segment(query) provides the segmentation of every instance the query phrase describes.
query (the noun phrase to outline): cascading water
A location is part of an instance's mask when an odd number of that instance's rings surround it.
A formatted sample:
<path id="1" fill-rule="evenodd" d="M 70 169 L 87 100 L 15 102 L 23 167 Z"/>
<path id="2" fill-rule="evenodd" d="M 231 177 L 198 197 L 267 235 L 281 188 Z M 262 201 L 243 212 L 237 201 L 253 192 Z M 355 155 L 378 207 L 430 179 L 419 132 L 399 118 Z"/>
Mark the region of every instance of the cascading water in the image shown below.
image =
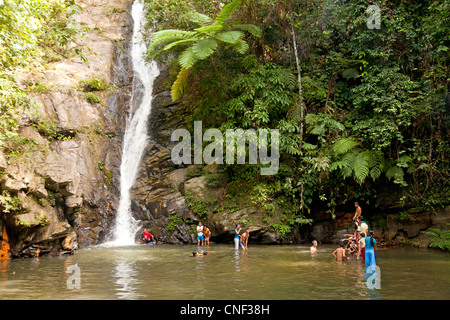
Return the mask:
<path id="1" fill-rule="evenodd" d="M 159 74 L 159 70 L 155 61 L 147 62 L 143 57 L 146 51 L 147 46 L 143 40 L 142 29 L 146 21 L 145 15 L 144 4 L 139 0 L 135 0 L 132 7 L 132 16 L 134 23 L 131 53 L 134 77 L 129 116 L 127 120 L 125 134 L 124 133 L 122 158 L 120 170 L 120 201 L 117 213 L 115 226 L 112 236 L 112 241 L 108 245 L 118 246 L 135 245 L 135 236 L 140 226 L 139 221 L 135 220 L 132 215 L 131 210 L 130 190 L 134 183 L 139 167 L 143 152 L 147 144 L 148 139 L 147 130 L 148 119 L 151 112 L 153 85 L 154 81 Z"/>

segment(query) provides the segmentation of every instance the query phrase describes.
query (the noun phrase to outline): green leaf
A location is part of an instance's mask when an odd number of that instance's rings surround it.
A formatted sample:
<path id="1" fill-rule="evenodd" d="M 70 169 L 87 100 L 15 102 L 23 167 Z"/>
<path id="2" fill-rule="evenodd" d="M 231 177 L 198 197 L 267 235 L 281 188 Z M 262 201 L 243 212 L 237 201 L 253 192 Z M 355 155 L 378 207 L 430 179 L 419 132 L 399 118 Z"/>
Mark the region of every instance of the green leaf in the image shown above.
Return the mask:
<path id="1" fill-rule="evenodd" d="M 242 0 L 235 0 L 230 3 L 224 6 L 220 13 L 217 16 L 215 20 L 217 22 L 221 24 L 224 24 L 225 22 L 230 16 L 241 4 Z"/>
<path id="2" fill-rule="evenodd" d="M 187 69 L 191 68 L 195 63 L 198 60 L 193 50 L 193 47 L 189 47 L 184 51 L 180 55 L 178 59 L 179 63 L 180 64 L 182 68 Z"/>
<path id="3" fill-rule="evenodd" d="M 245 54 L 248 51 L 249 47 L 246 41 L 242 40 L 239 41 L 233 45 L 233 48 L 238 52 L 241 54 Z"/>
<path id="4" fill-rule="evenodd" d="M 213 39 L 204 39 L 199 41 L 192 46 L 192 51 L 198 60 L 204 59 L 211 55 L 214 52 L 218 45 L 217 41 Z"/>
<path id="5" fill-rule="evenodd" d="M 172 100 L 175 101 L 179 99 L 182 95 L 184 93 L 189 73 L 189 68 L 182 68 L 178 74 L 176 81 L 174 82 L 172 86 L 171 91 Z"/>
<path id="6" fill-rule="evenodd" d="M 241 31 L 225 31 L 227 32 L 223 32 L 219 33 L 213 37 L 221 41 L 232 44 L 236 44 L 239 41 L 244 37 L 244 33 Z"/>
<path id="7" fill-rule="evenodd" d="M 391 180 L 392 178 L 397 179 L 403 179 L 404 173 L 402 168 L 397 166 L 392 166 L 390 167 L 389 167 L 385 174 L 388 179 Z"/>
<path id="8" fill-rule="evenodd" d="M 258 27 L 256 25 L 250 24 L 233 24 L 232 26 L 233 28 L 237 28 L 241 30 L 246 31 L 253 35 L 253 36 L 260 37 L 262 36 L 262 30 Z"/>
<path id="9" fill-rule="evenodd" d="M 344 138 L 334 143 L 332 150 L 338 155 L 343 154 L 347 152 L 353 148 L 358 144 L 356 141 L 351 138 Z"/>
<path id="10" fill-rule="evenodd" d="M 150 46 L 149 47 L 149 51 L 154 50 L 154 48 L 161 44 L 175 41 L 189 39 L 194 37 L 197 33 L 192 31 L 187 31 L 175 29 L 171 29 L 167 30 L 163 30 L 155 32 L 152 35 L 152 42 Z"/>
<path id="11" fill-rule="evenodd" d="M 193 42 L 198 40 L 197 38 L 193 38 L 191 39 L 186 39 L 173 42 L 165 46 L 165 47 L 161 50 L 166 51 L 177 45 L 187 44 L 188 43 Z"/>
<path id="12" fill-rule="evenodd" d="M 363 183 L 365 179 L 369 174 L 369 163 L 371 155 L 370 151 L 365 151 L 358 154 L 358 155 L 355 160 L 354 167 L 354 172 L 356 180 L 361 184 Z"/>
<path id="13" fill-rule="evenodd" d="M 212 19 L 208 16 L 207 15 L 196 12 L 193 12 L 186 14 L 184 17 L 188 20 L 192 22 L 197 23 L 202 25 L 206 25 L 207 24 L 212 23 Z"/>

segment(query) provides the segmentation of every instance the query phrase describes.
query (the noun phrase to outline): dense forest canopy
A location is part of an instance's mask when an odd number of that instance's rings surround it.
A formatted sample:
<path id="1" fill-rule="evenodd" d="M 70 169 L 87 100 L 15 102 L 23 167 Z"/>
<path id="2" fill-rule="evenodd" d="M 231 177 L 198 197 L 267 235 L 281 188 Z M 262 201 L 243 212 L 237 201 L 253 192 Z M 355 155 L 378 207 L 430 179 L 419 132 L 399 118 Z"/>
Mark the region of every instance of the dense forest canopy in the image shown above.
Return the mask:
<path id="1" fill-rule="evenodd" d="M 174 84 L 179 84 L 180 74 L 187 84 L 182 91 L 183 116 L 188 127 L 195 120 L 201 120 L 206 128 L 280 129 L 281 162 L 278 174 L 271 177 L 260 177 L 256 166 L 227 166 L 226 170 L 241 190 L 249 190 L 253 200 L 270 212 L 276 203 L 284 212 L 284 223 L 276 227 L 287 232 L 295 225 L 309 222 L 308 213 L 313 203 L 320 203 L 333 217 L 335 208 L 342 199 L 358 199 L 373 206 L 381 186 L 389 185 L 402 191 L 401 201 L 405 207 L 429 210 L 448 204 L 449 106 L 448 83 L 449 1 L 354 1 L 332 0 L 314 1 L 292 0 L 212 1 L 192 0 L 181 3 L 173 0 L 147 1 L 149 37 L 159 41 L 149 47 L 149 57 L 164 58 L 172 67 Z M 226 16 L 225 26 L 252 25 L 260 29 L 262 33 L 245 32 L 242 37 L 249 49 L 241 51 L 227 43 L 217 43 L 192 63 L 189 74 L 184 73 L 183 57 L 192 47 L 196 32 L 216 26 L 215 20 Z M 368 11 L 369 5 L 377 5 L 380 13 L 380 28 L 369 27 L 368 21 L 374 11 Z M 159 35 L 170 32 L 163 45 Z M 214 38 L 216 30 L 207 36 Z"/>
<path id="2" fill-rule="evenodd" d="M 308 215 L 314 204 L 327 209 L 332 218 L 339 203 L 347 199 L 356 199 L 375 206 L 377 194 L 386 185 L 401 191 L 400 200 L 406 209 L 431 210 L 449 204 L 449 98 L 448 90 L 449 20 L 449 0 L 377 1 L 356 0 L 352 1 L 336 0 L 307 1 L 303 0 L 158 0 L 144 0 L 148 11 L 147 37 L 151 42 L 158 33 L 161 41 L 150 45 L 147 58 L 155 58 L 168 62 L 171 72 L 172 96 L 183 105 L 178 115 L 191 130 L 194 120 L 201 120 L 204 128 L 280 129 L 280 168 L 276 176 L 260 176 L 258 167 L 252 165 L 224 166 L 230 180 L 227 190 L 230 199 L 243 193 L 270 214 L 278 207 L 283 213 L 282 223 L 272 226 L 285 235 L 294 227 L 311 221 Z M 16 133 L 23 118 L 33 118 L 36 109 L 33 94 L 45 92 L 47 86 L 38 82 L 18 83 L 16 75 L 25 70 L 30 72 L 58 59 L 74 57 L 85 59 L 76 40 L 85 30 L 71 19 L 81 9 L 75 0 L 0 0 L 0 146 L 9 154 L 19 153 L 25 141 Z M 380 28 L 370 28 L 367 23 L 374 11 L 366 11 L 370 5 L 377 5 L 380 11 Z"/>

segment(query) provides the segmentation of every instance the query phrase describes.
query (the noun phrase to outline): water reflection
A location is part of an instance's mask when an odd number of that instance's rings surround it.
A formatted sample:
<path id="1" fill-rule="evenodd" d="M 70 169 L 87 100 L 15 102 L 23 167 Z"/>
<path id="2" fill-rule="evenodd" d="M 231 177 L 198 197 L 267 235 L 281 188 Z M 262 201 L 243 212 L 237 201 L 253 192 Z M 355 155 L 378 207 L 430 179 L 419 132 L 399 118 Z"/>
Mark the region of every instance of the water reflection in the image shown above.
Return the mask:
<path id="1" fill-rule="evenodd" d="M 113 276 L 116 280 L 115 279 L 116 289 L 116 295 L 121 299 L 129 299 L 127 300 L 137 299 L 143 295 L 138 293 L 138 285 L 142 282 L 137 279 L 138 271 L 136 267 L 135 262 L 127 258 L 120 258 L 114 262 L 114 272 Z"/>
<path id="2" fill-rule="evenodd" d="M 4 259 L 6 260 L 0 260 L 0 280 L 6 280 L 8 279 L 9 271 L 10 260 L 8 259 Z"/>
<path id="3" fill-rule="evenodd" d="M 381 289 L 367 287 L 371 274 L 365 268 L 364 261 L 355 259 L 339 262 L 332 259 L 333 246 L 324 246 L 313 257 L 304 246 L 253 246 L 248 250 L 235 252 L 233 246 L 217 245 L 207 248 L 208 256 L 192 257 L 192 253 L 197 247 L 159 245 L 154 247 L 146 246 L 120 247 L 93 247 L 81 249 L 71 256 L 18 259 L 0 262 L 0 299 L 188 299 L 346 299 L 448 299 L 450 280 L 448 276 L 450 258 L 446 253 L 406 250 L 395 250 L 379 252 L 379 260 L 381 271 Z M 75 273 L 66 273 L 76 263 L 81 269 L 81 290 L 70 290 L 67 286 L 67 280 Z M 199 252 L 205 248 L 198 247 Z"/>
<path id="4" fill-rule="evenodd" d="M 381 287 L 381 272 L 379 267 L 375 265 L 371 265 L 373 266 L 366 267 L 364 275 L 363 282 L 366 288 L 365 295 L 367 297 L 372 300 L 375 299 L 380 299 L 381 297 L 380 291 Z"/>

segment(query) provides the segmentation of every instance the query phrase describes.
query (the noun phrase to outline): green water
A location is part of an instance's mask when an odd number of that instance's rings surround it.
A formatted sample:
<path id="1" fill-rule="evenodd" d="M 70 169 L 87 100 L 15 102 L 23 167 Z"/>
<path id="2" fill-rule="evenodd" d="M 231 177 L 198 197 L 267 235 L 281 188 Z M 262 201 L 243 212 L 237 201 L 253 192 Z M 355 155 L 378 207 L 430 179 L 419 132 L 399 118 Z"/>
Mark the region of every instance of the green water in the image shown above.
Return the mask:
<path id="1" fill-rule="evenodd" d="M 207 256 L 192 257 L 192 252 L 198 247 L 165 245 L 149 246 L 137 245 L 128 247 L 107 248 L 96 246 L 80 249 L 70 256 L 46 257 L 0 261 L 0 299 L 146 299 L 191 300 L 225 299 L 229 300 L 254 299 L 290 300 L 299 299 L 450 299 L 450 254 L 434 250 L 405 248 L 376 251 L 377 264 L 380 269 L 380 289 L 367 289 L 364 263 L 353 256 L 349 262 L 336 262 L 331 255 L 336 246 L 322 245 L 313 257 L 309 252 L 309 247 L 300 245 L 280 246 L 250 246 L 249 250 L 235 252 L 233 245 L 210 245 Z M 66 273 L 75 263 L 79 269 L 79 288 L 68 289 L 68 284 L 75 284 L 72 273 Z"/>

